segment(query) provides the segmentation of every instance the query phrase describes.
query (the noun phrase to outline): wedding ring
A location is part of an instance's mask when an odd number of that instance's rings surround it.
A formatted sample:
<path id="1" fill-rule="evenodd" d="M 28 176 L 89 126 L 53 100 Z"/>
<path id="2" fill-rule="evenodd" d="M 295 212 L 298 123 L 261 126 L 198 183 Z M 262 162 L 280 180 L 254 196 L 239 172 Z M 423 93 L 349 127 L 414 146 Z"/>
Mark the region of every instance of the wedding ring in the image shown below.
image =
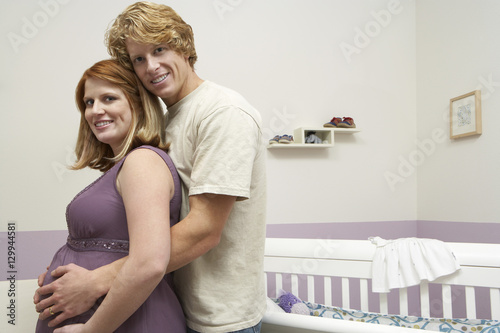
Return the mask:
<path id="1" fill-rule="evenodd" d="M 49 307 L 49 313 L 52 315 L 56 314 L 52 311 L 52 307 L 53 306 Z"/>

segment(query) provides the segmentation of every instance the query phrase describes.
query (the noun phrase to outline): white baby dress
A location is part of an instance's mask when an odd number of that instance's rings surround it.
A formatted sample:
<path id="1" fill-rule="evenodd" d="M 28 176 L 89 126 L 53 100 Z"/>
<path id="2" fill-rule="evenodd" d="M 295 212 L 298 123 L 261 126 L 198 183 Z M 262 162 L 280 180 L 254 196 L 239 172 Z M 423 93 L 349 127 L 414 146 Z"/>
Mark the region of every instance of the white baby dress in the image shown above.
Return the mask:
<path id="1" fill-rule="evenodd" d="M 460 266 L 451 250 L 444 242 L 433 239 L 411 238 L 404 238 L 393 240 L 385 240 L 379 237 L 373 237 L 369 239 L 377 246 L 372 263 L 372 291 L 379 293 L 386 293 L 395 288 L 403 288 L 420 284 L 422 280 L 432 281 L 442 276 L 449 275 L 460 269 Z"/>

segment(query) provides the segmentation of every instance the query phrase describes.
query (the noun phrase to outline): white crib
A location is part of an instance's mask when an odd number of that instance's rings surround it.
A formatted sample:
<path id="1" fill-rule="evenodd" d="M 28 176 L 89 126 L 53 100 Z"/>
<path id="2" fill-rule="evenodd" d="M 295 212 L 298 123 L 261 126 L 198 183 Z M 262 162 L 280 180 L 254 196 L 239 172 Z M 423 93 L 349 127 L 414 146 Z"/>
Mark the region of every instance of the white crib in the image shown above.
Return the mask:
<path id="1" fill-rule="evenodd" d="M 300 297 L 303 301 L 371 312 L 375 306 L 379 313 L 402 315 L 417 315 L 421 317 L 430 318 L 438 303 L 441 318 L 458 318 L 453 314 L 462 309 L 468 319 L 477 319 L 477 306 L 487 307 L 490 313 L 489 317 L 480 319 L 500 319 L 500 244 L 448 243 L 462 268 L 458 272 L 431 282 L 422 282 L 420 286 L 401 289 L 388 294 L 371 294 L 371 262 L 376 248 L 370 241 L 356 240 L 292 239 L 268 238 L 266 242 L 265 259 L 264 265 L 268 296 L 272 298 L 276 297 L 279 289 L 287 290 Z M 415 332 L 414 329 L 293 314 L 272 312 L 268 311 L 263 320 L 262 333 L 329 332 Z M 339 282 L 340 288 L 332 288 L 332 280 Z M 410 313 L 415 311 L 415 304 L 419 304 L 416 313 Z M 440 289 L 437 296 L 435 292 Z"/>

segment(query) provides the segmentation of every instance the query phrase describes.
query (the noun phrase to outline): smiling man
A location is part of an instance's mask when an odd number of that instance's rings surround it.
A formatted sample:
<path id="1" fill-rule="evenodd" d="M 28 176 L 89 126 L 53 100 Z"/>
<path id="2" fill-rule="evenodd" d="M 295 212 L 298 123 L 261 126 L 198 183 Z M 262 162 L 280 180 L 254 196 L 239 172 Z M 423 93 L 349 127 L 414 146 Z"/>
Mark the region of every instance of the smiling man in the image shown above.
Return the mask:
<path id="1" fill-rule="evenodd" d="M 172 106 L 200 86 L 204 82 L 197 75 L 191 66 L 187 57 L 179 53 L 170 47 L 167 43 L 158 44 L 145 44 L 135 41 L 131 38 L 127 38 L 125 43 L 126 49 L 135 71 L 140 78 L 144 86 L 153 93 L 162 99 L 168 107 Z"/>
<path id="2" fill-rule="evenodd" d="M 183 184 L 182 220 L 171 229 L 172 247 L 168 271 L 174 271 L 176 289 L 185 313 L 190 332 L 259 332 L 261 320 L 266 307 L 263 274 L 263 259 L 265 236 L 266 195 L 265 156 L 260 115 L 242 96 L 234 91 L 198 77 L 194 69 L 197 58 L 192 30 L 173 9 L 167 6 L 146 2 L 139 2 L 128 7 L 116 19 L 107 34 L 108 51 L 126 67 L 133 68 L 144 86 L 162 100 L 167 108 L 166 140 L 171 142 L 169 154 L 177 168 Z M 119 261 L 91 272 L 73 266 L 56 269 L 52 274 L 61 277 L 58 284 L 40 288 L 34 298 L 42 317 L 50 315 L 46 308 L 57 303 L 64 309 L 52 322 L 56 324 L 85 310 L 86 304 L 91 304 L 106 292 L 118 268 L 124 262 Z M 50 297 L 38 303 L 38 294 L 54 293 Z"/>

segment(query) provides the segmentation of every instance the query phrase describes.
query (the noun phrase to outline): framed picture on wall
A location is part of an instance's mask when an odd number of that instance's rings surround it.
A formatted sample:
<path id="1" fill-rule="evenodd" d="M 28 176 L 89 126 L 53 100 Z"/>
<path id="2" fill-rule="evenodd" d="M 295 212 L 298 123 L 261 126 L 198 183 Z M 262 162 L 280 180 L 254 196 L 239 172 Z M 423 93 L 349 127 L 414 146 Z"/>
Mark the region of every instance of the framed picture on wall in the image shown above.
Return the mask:
<path id="1" fill-rule="evenodd" d="M 450 138 L 455 139 L 467 136 L 476 135 L 480 135 L 482 131 L 481 104 L 481 90 L 476 90 L 469 93 L 450 99 Z"/>

